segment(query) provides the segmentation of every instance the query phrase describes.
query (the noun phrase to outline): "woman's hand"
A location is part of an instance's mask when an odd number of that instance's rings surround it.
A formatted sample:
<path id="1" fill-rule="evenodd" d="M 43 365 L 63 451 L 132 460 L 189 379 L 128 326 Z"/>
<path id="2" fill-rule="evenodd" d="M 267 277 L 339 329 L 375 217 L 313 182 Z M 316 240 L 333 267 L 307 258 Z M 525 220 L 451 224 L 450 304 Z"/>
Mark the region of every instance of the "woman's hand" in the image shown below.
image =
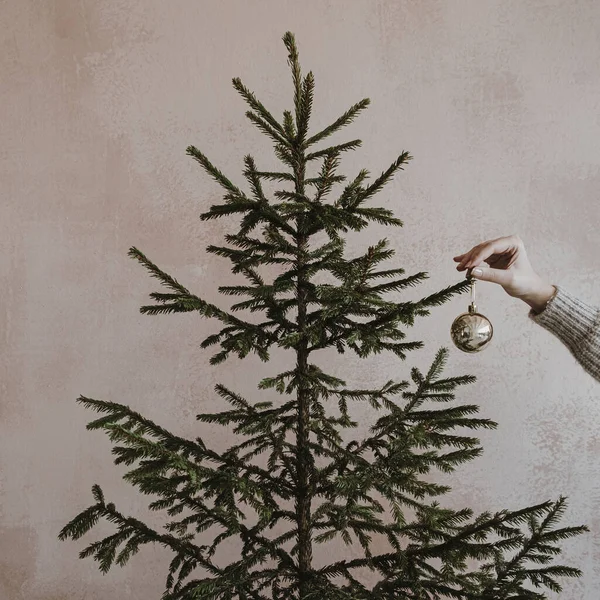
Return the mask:
<path id="1" fill-rule="evenodd" d="M 523 300 L 536 312 L 541 312 L 555 292 L 556 288 L 537 275 L 529 262 L 523 242 L 518 236 L 514 235 L 483 242 L 475 246 L 466 253 L 456 256 L 453 260 L 459 263 L 456 267 L 458 271 L 468 270 L 473 277 L 480 280 L 493 282 L 501 285 L 510 296 Z M 481 265 L 485 262 L 489 267 Z"/>

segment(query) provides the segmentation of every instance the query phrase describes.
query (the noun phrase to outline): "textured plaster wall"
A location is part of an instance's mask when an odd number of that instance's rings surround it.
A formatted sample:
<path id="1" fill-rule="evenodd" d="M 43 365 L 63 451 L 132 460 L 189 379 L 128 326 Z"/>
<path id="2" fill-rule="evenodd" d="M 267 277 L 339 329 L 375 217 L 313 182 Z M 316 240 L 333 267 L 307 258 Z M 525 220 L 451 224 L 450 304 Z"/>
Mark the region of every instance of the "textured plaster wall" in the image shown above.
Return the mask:
<path id="1" fill-rule="evenodd" d="M 167 557 L 159 550 L 145 550 L 126 568 L 102 577 L 91 562 L 76 560 L 82 544 L 56 542 L 58 529 L 91 499 L 90 486 L 97 481 L 125 512 L 143 515 L 144 502 L 120 480 L 104 436 L 83 430 L 89 415 L 73 401 L 80 394 L 127 403 L 183 435 L 198 435 L 195 413 L 219 406 L 211 389 L 219 380 L 255 399 L 254 382 L 286 363 L 282 356 L 269 368 L 252 359 L 211 369 L 197 344 L 214 326 L 192 316 L 145 318 L 136 310 L 155 285 L 125 254 L 134 244 L 192 289 L 214 300 L 216 284 L 232 281 L 225 261 L 204 255 L 203 248 L 229 229 L 225 222 L 200 223 L 197 215 L 219 196 L 219 190 L 184 153 L 191 142 L 205 151 L 223 170 L 239 180 L 243 154 L 251 151 L 266 168 L 272 164 L 269 143 L 244 120 L 244 105 L 229 84 L 239 74 L 278 115 L 292 100 L 281 35 L 289 28 L 297 33 L 303 64 L 316 75 L 315 127 L 323 126 L 356 100 L 370 95 L 373 107 L 339 140 L 362 137 L 364 148 L 344 160 L 344 171 L 352 175 L 362 165 L 378 173 L 406 148 L 416 159 L 378 199 L 405 220 L 405 229 L 386 233 L 408 272 L 427 270 L 432 277 L 417 292 L 422 296 L 458 280 L 450 257 L 485 238 L 516 232 L 526 240 L 532 260 L 540 272 L 585 298 L 600 302 L 598 274 L 600 161 L 600 3 L 595 0 L 338 0 L 318 1 L 1 0 L 0 5 L 0 387 L 0 600 L 81 600 L 159 598 Z M 481 403 L 483 414 L 500 422 L 500 430 L 482 435 L 486 454 L 455 476 L 451 504 L 481 510 L 518 507 L 566 494 L 570 497 L 569 523 L 589 523 L 593 533 L 566 546 L 566 560 L 586 570 L 583 580 L 568 585 L 560 600 L 595 600 L 600 586 L 600 397 L 600 389 L 556 340 L 527 319 L 525 307 L 490 286 L 482 287 L 480 304 L 496 326 L 494 345 L 478 357 L 452 352 L 447 372 L 476 374 L 480 380 L 462 393 L 461 401 Z M 331 361 L 328 368 L 352 382 L 366 385 L 407 376 L 410 365 L 427 365 L 438 347 L 449 345 L 449 322 L 467 306 L 464 298 L 438 309 L 410 333 L 428 344 L 404 365 L 385 355 L 365 363 Z M 218 445 L 228 441 L 209 429 L 207 440 Z M 373 416 L 364 408 L 361 432 Z M 357 250 L 368 240 L 364 235 L 352 241 Z"/>

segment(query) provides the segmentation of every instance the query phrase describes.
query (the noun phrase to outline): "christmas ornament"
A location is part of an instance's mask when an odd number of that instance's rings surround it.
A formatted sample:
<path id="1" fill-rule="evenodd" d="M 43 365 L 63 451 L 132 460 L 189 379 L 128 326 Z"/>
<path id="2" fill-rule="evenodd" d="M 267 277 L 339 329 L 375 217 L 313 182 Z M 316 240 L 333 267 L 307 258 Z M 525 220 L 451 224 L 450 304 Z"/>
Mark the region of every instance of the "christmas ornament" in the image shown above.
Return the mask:
<path id="1" fill-rule="evenodd" d="M 453 322 L 451 328 L 451 337 L 453 342 L 457 348 L 464 352 L 473 353 L 481 351 L 488 345 L 492 338 L 493 334 L 493 327 L 488 318 L 478 312 L 475 302 L 475 284 L 476 280 L 470 277 L 471 301 L 467 312 L 460 315 Z"/>

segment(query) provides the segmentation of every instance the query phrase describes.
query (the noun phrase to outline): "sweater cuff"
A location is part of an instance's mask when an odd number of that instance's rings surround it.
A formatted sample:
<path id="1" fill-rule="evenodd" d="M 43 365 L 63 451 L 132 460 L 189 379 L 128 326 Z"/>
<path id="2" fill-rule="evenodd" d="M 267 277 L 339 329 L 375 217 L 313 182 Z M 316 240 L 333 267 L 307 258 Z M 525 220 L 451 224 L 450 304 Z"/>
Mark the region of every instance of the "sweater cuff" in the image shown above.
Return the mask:
<path id="1" fill-rule="evenodd" d="M 536 313 L 531 309 L 528 316 L 534 321 L 557 336 L 564 344 L 572 350 L 581 346 L 593 328 L 598 316 L 598 309 L 583 302 L 559 286 L 553 285 L 557 290 L 555 295 L 548 303 L 542 312 Z"/>

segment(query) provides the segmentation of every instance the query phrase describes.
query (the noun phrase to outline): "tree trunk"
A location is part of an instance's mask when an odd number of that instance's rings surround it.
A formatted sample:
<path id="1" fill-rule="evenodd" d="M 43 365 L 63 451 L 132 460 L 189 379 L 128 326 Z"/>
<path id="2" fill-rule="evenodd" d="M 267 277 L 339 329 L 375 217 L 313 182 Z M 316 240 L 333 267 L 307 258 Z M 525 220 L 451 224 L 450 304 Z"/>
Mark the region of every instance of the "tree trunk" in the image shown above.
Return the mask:
<path id="1" fill-rule="evenodd" d="M 297 321 L 299 333 L 303 336 L 296 349 L 297 358 L 296 371 L 300 381 L 297 396 L 297 437 L 296 441 L 297 477 L 296 515 L 298 534 L 299 599 L 306 598 L 309 592 L 312 557 L 311 512 L 310 467 L 312 459 L 309 443 L 310 399 L 311 390 L 306 383 L 306 377 L 308 373 L 308 340 L 304 337 L 306 326 L 307 304 L 307 280 L 303 268 L 307 262 L 304 253 L 307 249 L 308 239 L 304 232 L 304 219 L 301 214 L 297 220 L 297 236 L 296 243 L 299 253 L 296 263 L 298 268 L 297 289 Z M 303 151 L 298 151 L 298 166 L 295 170 L 295 191 L 299 194 L 304 194 L 305 161 Z"/>

